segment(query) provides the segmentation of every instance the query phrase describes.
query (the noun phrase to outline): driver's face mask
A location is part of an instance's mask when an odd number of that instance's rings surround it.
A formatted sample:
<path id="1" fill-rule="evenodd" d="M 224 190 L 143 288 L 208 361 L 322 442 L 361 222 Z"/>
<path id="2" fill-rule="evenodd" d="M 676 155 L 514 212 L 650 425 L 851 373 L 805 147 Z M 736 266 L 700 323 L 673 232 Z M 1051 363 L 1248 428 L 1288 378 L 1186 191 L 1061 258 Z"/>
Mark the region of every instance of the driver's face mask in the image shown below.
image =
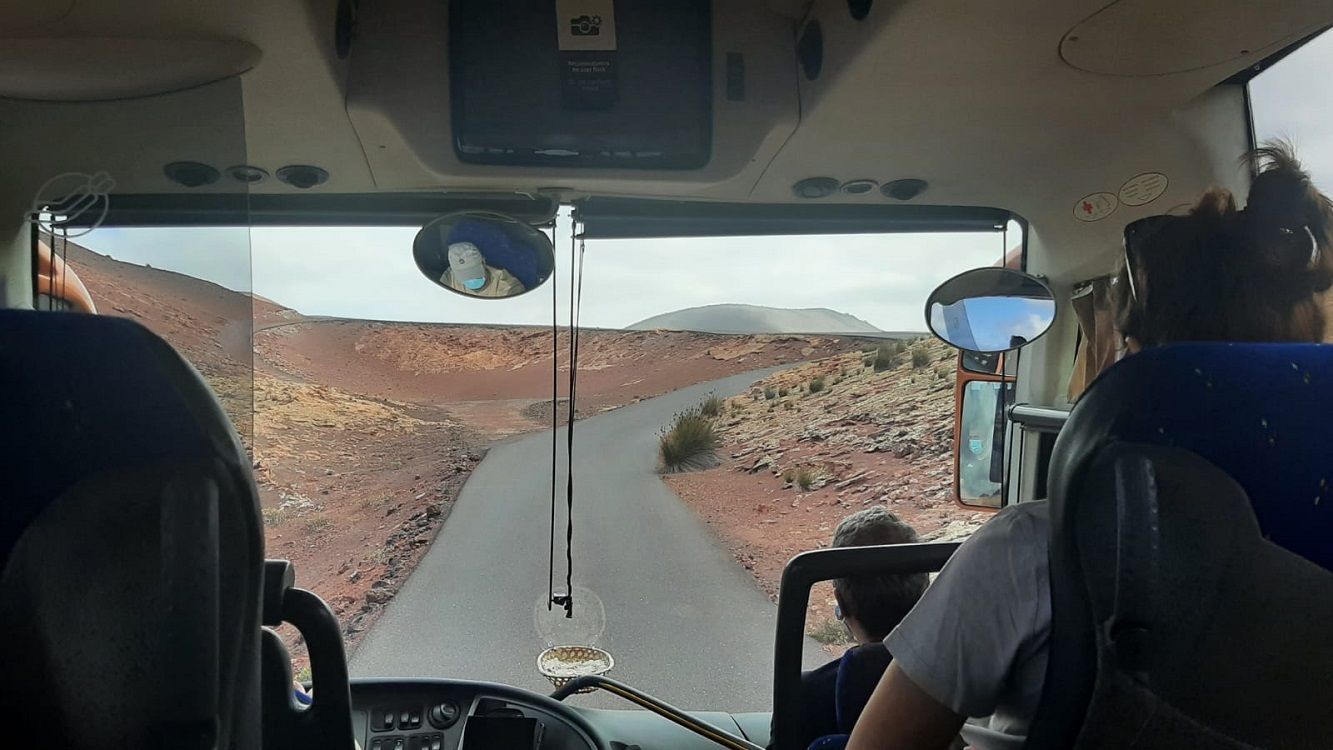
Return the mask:
<path id="1" fill-rule="evenodd" d="M 469 290 L 479 290 L 487 284 L 487 278 L 483 256 L 476 246 L 468 242 L 459 242 L 448 245 L 448 257 L 452 274 L 458 280 Z"/>

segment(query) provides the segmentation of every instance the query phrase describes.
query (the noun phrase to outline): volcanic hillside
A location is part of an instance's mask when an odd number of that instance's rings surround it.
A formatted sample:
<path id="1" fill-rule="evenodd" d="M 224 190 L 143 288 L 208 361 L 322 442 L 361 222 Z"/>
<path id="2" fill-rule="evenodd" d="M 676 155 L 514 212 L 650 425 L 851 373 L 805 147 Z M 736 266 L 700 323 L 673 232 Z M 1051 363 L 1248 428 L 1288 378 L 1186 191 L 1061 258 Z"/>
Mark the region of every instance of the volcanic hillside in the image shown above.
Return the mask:
<path id="1" fill-rule="evenodd" d="M 549 427 L 553 349 L 550 328 L 492 327 L 308 318 L 280 304 L 182 274 L 117 261 L 70 243 L 67 260 L 91 292 L 100 314 L 132 317 L 173 344 L 213 385 L 250 451 L 263 504 L 267 555 L 294 561 L 299 583 L 326 598 L 340 619 L 352 649 L 424 554 L 462 486 L 492 440 Z M 591 330 L 581 333 L 579 367 L 580 417 L 697 383 L 768 366 L 825 358 L 858 349 L 861 339 L 837 336 L 729 335 L 680 332 Z M 561 382 L 568 377 L 568 331 L 562 331 L 555 348 Z M 299 658 L 304 650 L 295 633 L 285 634 Z"/>

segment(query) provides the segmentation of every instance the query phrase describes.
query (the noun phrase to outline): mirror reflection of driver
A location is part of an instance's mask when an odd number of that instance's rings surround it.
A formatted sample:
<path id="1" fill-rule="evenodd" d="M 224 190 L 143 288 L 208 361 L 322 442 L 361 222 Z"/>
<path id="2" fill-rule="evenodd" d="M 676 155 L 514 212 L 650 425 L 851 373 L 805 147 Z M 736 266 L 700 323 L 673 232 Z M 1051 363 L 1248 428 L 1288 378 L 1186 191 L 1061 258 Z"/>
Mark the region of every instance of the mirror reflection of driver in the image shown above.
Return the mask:
<path id="1" fill-rule="evenodd" d="M 476 245 L 470 242 L 456 242 L 449 245 L 447 250 L 449 266 L 439 280 L 450 288 L 472 296 L 498 298 L 515 296 L 525 291 L 524 285 L 507 270 L 487 264 Z"/>
<path id="2" fill-rule="evenodd" d="M 974 381 L 966 385 L 962 404 L 961 427 L 961 439 L 963 444 L 959 446 L 959 469 L 960 495 L 963 502 L 997 506 L 1001 485 L 991 480 L 991 470 L 995 423 L 995 409 L 1000 387 L 998 383 Z"/>

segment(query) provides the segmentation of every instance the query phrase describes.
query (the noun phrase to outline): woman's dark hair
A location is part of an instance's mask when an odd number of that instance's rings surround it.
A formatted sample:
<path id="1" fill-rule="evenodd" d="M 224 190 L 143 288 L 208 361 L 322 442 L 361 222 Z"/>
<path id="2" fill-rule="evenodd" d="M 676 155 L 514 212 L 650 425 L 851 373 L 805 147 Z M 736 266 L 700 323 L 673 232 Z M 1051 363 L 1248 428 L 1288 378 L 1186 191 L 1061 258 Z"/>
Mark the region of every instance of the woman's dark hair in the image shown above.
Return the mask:
<path id="1" fill-rule="evenodd" d="M 1316 189 L 1287 143 L 1277 141 L 1246 155 L 1257 171 L 1244 210 L 1238 210 L 1230 191 L 1210 189 L 1188 215 L 1160 217 L 1136 235 L 1127 227 L 1124 260 L 1111 290 L 1118 332 L 1145 347 L 1180 341 L 1275 341 L 1318 342 L 1324 337 L 1325 317 L 1320 295 L 1333 284 L 1333 202 Z"/>
<path id="2" fill-rule="evenodd" d="M 835 593 L 846 616 L 854 616 L 872 639 L 882 640 L 915 605 L 924 592 L 928 582 L 928 575 L 921 574 L 892 574 L 859 576 L 835 579 L 832 583 Z M 883 507 L 872 507 L 853 514 L 843 519 L 835 530 L 832 546 L 845 547 L 913 543 L 919 542 L 916 532 Z"/>

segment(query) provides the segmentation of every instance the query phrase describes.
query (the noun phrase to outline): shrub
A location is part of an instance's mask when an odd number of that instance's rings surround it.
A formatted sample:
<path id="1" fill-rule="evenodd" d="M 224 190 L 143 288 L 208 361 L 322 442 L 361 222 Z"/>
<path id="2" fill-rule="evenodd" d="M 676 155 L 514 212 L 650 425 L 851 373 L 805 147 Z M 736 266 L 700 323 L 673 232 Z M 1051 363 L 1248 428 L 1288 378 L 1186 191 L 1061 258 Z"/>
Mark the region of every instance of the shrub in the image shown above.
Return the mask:
<path id="1" fill-rule="evenodd" d="M 710 394 L 699 406 L 699 413 L 704 416 L 709 417 L 716 417 L 721 413 L 723 405 L 723 400 L 715 394 Z"/>
<path id="2" fill-rule="evenodd" d="M 810 381 L 809 386 L 809 393 L 816 393 L 825 389 L 825 381 L 822 377 L 818 377 Z"/>
<path id="3" fill-rule="evenodd" d="M 280 508 L 270 507 L 262 508 L 262 515 L 263 521 L 266 526 L 276 526 L 284 520 L 285 514 Z"/>
<path id="4" fill-rule="evenodd" d="M 843 624 L 835 619 L 830 618 L 810 628 L 808 635 L 816 641 L 826 645 L 843 645 L 850 644 L 851 640 Z"/>
<path id="5" fill-rule="evenodd" d="M 789 485 L 795 482 L 796 473 L 794 469 L 790 468 L 784 470 L 781 477 L 784 483 Z"/>
<path id="6" fill-rule="evenodd" d="M 912 349 L 911 356 L 911 361 L 914 368 L 922 368 L 931 363 L 930 353 L 924 345 L 918 345 Z"/>
<path id="7" fill-rule="evenodd" d="M 662 471 L 672 473 L 707 468 L 717 464 L 716 450 L 718 439 L 712 421 L 695 410 L 689 410 L 675 415 L 672 426 L 659 437 L 659 451 Z"/>
<path id="8" fill-rule="evenodd" d="M 788 401 L 784 402 L 783 403 L 783 408 L 786 410 L 792 410 L 793 406 L 792 402 Z"/>
<path id="9" fill-rule="evenodd" d="M 817 476 L 815 471 L 806 467 L 802 467 L 796 471 L 795 476 L 796 484 L 800 487 L 802 491 L 808 491 L 811 487 Z"/>
<path id="10" fill-rule="evenodd" d="M 894 345 L 893 349 L 895 354 L 902 354 L 906 353 L 909 347 L 907 342 L 902 340 L 897 340 Z"/>
<path id="11" fill-rule="evenodd" d="M 781 387 L 778 391 L 778 396 L 785 397 L 789 395 L 789 389 L 785 387 Z"/>
<path id="12" fill-rule="evenodd" d="M 765 400 L 771 400 L 777 397 L 777 391 L 771 387 L 766 387 L 763 392 Z"/>
<path id="13" fill-rule="evenodd" d="M 901 357 L 895 345 L 884 344 L 879 347 L 870 363 L 875 372 L 881 372 L 895 368 L 901 364 Z"/>
<path id="14" fill-rule="evenodd" d="M 303 525 L 307 533 L 316 534 L 323 532 L 333 526 L 333 520 L 319 516 L 306 518 Z"/>

